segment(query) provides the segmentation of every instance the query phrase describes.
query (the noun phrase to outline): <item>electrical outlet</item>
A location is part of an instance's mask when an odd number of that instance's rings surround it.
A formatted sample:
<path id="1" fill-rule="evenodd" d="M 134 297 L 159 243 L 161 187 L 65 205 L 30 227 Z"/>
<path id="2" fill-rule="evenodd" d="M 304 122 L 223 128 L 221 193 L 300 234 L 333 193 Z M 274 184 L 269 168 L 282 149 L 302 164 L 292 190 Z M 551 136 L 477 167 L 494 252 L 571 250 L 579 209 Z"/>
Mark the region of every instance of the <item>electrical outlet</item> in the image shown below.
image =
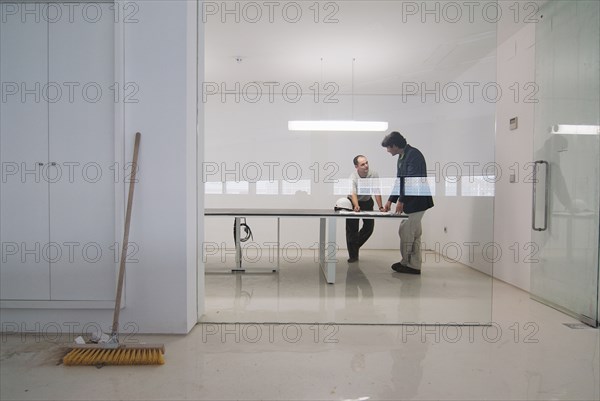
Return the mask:
<path id="1" fill-rule="evenodd" d="M 447 233 L 447 227 L 444 227 L 443 229 L 444 233 Z"/>

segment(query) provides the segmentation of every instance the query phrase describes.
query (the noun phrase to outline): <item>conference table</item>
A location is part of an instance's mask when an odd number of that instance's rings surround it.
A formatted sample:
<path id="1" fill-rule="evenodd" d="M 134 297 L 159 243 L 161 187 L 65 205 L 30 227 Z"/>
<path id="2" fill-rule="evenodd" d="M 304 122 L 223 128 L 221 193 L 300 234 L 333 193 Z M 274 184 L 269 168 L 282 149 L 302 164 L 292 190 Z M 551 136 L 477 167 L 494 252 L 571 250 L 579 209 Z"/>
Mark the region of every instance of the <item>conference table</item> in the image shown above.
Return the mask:
<path id="1" fill-rule="evenodd" d="M 271 217 L 277 219 L 277 263 L 276 268 L 269 268 L 274 273 L 279 271 L 280 240 L 280 218 L 319 218 L 318 262 L 328 284 L 335 284 L 335 279 L 337 259 L 336 226 L 337 219 L 356 218 L 399 219 L 408 217 L 403 214 L 399 215 L 394 213 L 373 211 L 356 212 L 343 210 L 337 211 L 330 209 L 261 209 L 239 208 L 205 208 L 204 216 L 210 217 L 217 216 L 234 218 L 236 258 L 235 266 L 230 272 L 247 272 L 242 266 L 242 253 L 241 220 L 247 217 Z"/>

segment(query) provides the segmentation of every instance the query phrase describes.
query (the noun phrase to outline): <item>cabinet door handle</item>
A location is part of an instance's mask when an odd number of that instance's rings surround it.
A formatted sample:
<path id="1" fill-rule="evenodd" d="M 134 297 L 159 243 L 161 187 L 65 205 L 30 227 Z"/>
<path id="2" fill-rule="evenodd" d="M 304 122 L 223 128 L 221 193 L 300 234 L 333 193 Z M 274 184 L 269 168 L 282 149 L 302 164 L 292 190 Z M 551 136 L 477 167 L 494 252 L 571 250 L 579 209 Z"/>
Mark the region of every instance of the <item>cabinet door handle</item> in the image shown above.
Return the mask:
<path id="1" fill-rule="evenodd" d="M 55 162 L 51 162 L 50 165 L 52 166 L 56 166 L 57 163 Z"/>
<path id="2" fill-rule="evenodd" d="M 539 160 L 534 162 L 532 194 L 532 229 L 536 231 L 545 231 L 548 226 L 549 192 L 549 184 L 548 180 L 549 174 L 549 163 L 543 160 Z M 536 227 L 536 205 L 537 195 L 536 197 L 537 189 L 537 169 L 538 165 L 545 165 L 545 183 L 544 200 L 543 227 Z"/>

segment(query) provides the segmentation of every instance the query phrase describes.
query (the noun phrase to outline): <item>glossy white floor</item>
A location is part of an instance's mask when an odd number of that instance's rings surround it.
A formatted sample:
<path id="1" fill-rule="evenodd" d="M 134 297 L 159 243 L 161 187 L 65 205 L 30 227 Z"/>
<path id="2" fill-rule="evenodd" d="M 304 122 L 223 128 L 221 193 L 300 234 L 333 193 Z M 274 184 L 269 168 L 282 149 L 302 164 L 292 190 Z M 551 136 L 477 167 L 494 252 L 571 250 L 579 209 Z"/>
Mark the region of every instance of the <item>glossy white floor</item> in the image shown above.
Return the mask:
<path id="1" fill-rule="evenodd" d="M 66 367 L 58 363 L 64 350 L 48 338 L 14 335 L 2 337 L 0 357 L 0 399 L 120 399 L 291 400 L 398 400 L 411 399 L 434 400 L 555 400 L 598 400 L 600 396 L 600 330 L 588 328 L 573 329 L 565 325 L 576 321 L 561 313 L 529 299 L 528 294 L 502 282 L 485 280 L 463 267 L 429 261 L 420 277 L 404 276 L 379 267 L 394 255 L 372 251 L 362 254 L 359 266 L 340 263 L 336 285 L 323 284 L 311 263 L 299 263 L 274 275 L 207 275 L 207 318 L 215 323 L 198 324 L 187 336 L 144 336 L 140 339 L 166 343 L 166 364 L 162 366 L 114 367 Z M 424 317 L 452 321 L 455 308 L 463 309 L 462 316 L 469 320 L 484 318 L 482 310 L 465 306 L 470 291 L 477 292 L 469 302 L 485 302 L 484 291 L 493 287 L 493 303 L 487 302 L 493 314 L 485 316 L 492 326 L 422 326 L 389 324 L 394 320 L 412 319 L 420 323 Z M 365 320 L 370 312 L 385 324 L 347 324 L 352 321 Z M 236 317 L 249 323 L 231 324 L 221 323 Z M 402 310 L 418 306 L 419 313 L 405 314 Z M 332 324 L 299 323 L 320 320 L 336 322 Z M 272 324 L 278 317 L 287 323 Z M 300 271 L 313 278 L 303 280 Z M 357 310 L 353 314 L 343 309 Z"/>
<path id="2" fill-rule="evenodd" d="M 424 263 L 426 267 L 420 276 L 394 273 L 389 267 L 399 260 L 399 252 L 395 250 L 361 251 L 360 262 L 348 264 L 346 250 L 338 252 L 335 284 L 328 285 L 317 264 L 315 251 L 294 249 L 280 259 L 280 270 L 278 274 L 230 274 L 235 259 L 225 260 L 217 258 L 208 259 L 206 267 L 211 271 L 220 271 L 226 274 L 207 274 L 206 279 L 206 314 L 202 321 L 208 322 L 351 323 L 375 324 L 422 323 L 442 324 L 487 323 L 491 320 L 492 279 L 488 276 L 459 263 L 445 260 L 439 255 L 431 253 L 425 254 Z M 242 266 L 250 273 L 265 270 L 270 273 L 276 265 L 274 255 L 256 253 L 246 255 Z"/>

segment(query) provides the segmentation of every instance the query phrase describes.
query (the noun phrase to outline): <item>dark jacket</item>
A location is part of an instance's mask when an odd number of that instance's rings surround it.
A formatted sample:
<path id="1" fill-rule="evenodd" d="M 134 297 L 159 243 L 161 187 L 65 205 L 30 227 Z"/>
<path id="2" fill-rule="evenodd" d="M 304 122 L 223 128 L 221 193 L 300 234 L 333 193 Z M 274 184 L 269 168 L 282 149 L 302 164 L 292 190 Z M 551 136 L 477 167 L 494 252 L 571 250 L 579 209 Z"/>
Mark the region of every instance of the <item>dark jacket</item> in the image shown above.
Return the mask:
<path id="1" fill-rule="evenodd" d="M 393 194 L 387 199 L 393 203 L 399 201 L 404 204 L 404 213 L 411 213 L 423 211 L 434 206 L 433 200 L 431 196 L 405 196 L 405 177 L 427 177 L 427 169 L 425 160 L 423 154 L 416 148 L 406 145 L 404 150 L 404 154 L 402 158 L 398 157 L 397 171 L 397 175 L 400 187 L 398 192 L 398 185 L 394 188 Z M 392 195 L 398 193 L 401 195 Z"/>

